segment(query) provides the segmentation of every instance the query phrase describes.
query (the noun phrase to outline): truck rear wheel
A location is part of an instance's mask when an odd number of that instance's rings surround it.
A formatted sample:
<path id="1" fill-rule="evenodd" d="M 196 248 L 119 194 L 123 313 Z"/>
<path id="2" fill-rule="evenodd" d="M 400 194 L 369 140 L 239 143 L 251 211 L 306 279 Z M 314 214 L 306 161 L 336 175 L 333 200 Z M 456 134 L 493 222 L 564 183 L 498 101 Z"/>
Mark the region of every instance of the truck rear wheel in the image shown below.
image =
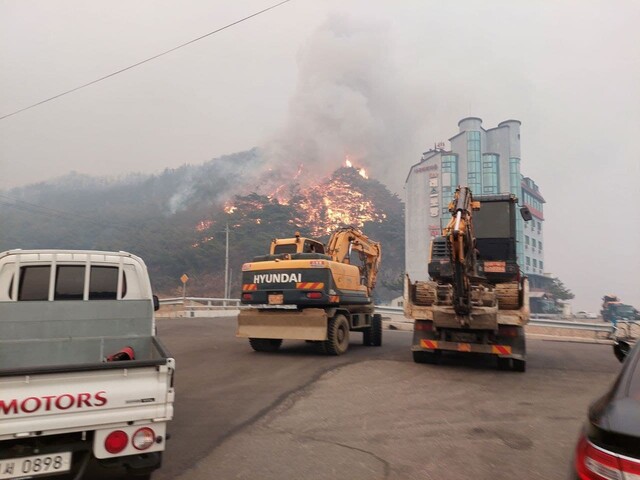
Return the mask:
<path id="1" fill-rule="evenodd" d="M 412 351 L 414 363 L 429 364 L 436 364 L 440 361 L 441 351 L 428 352 L 424 351 Z"/>
<path id="2" fill-rule="evenodd" d="M 509 358 L 498 357 L 497 360 L 498 369 L 500 370 L 507 371 L 512 369 L 512 360 L 513 359 Z"/>
<path id="3" fill-rule="evenodd" d="M 520 372 L 525 372 L 526 370 L 526 362 L 525 360 L 517 359 L 513 359 L 513 371 Z"/>
<path id="4" fill-rule="evenodd" d="M 253 338 L 249 338 L 249 342 L 254 351 L 261 352 L 273 352 L 277 351 L 280 347 L 282 343 L 282 339 L 273 339 Z"/>
<path id="5" fill-rule="evenodd" d="M 349 344 L 349 329 L 350 331 L 349 323 L 344 315 L 339 314 L 329 319 L 328 326 L 327 339 L 324 343 L 325 352 L 330 355 L 341 355 L 347 351 Z"/>

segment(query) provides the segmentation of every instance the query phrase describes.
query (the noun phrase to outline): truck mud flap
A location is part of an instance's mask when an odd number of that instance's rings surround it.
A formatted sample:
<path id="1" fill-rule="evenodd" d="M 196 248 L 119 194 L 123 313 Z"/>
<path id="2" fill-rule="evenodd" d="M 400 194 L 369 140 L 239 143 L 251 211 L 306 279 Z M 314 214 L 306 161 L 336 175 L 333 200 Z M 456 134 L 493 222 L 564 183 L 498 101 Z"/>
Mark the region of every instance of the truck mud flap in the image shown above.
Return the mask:
<path id="1" fill-rule="evenodd" d="M 249 338 L 287 339 L 302 340 L 311 340 L 322 341 L 327 339 L 327 332 L 328 318 L 326 313 L 323 309 L 315 308 L 311 308 L 300 311 L 293 311 L 283 310 L 277 311 L 243 310 L 238 314 L 238 325 L 236 333 L 236 337 Z"/>
<path id="2" fill-rule="evenodd" d="M 507 358 L 525 359 L 525 355 L 523 351 L 510 345 L 500 344 L 482 344 L 444 341 L 427 339 L 421 339 L 418 345 L 412 345 L 412 351 L 438 351 L 436 350 L 459 352 L 478 353 L 495 355 L 500 357 Z"/>

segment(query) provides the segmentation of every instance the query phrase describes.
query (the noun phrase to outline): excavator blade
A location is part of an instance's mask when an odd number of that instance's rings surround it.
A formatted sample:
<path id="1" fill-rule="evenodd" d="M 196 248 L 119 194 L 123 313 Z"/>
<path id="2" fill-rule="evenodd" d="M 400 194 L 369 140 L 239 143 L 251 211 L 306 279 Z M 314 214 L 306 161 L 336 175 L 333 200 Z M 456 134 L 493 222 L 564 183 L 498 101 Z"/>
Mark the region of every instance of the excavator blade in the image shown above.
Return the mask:
<path id="1" fill-rule="evenodd" d="M 251 309 L 239 311 L 236 337 L 251 338 L 314 340 L 320 341 L 327 339 L 327 330 L 328 320 L 326 312 L 322 309 L 316 308 L 310 308 L 299 311 L 291 310 L 265 310 Z"/>

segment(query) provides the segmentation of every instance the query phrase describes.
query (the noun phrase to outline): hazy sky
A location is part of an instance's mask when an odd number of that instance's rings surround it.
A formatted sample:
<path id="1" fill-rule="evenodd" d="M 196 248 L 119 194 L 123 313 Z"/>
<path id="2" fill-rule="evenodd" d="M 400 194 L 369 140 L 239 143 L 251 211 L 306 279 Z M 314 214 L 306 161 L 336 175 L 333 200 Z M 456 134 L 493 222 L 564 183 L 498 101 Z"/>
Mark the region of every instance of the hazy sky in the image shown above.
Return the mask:
<path id="1" fill-rule="evenodd" d="M 98 175 L 159 171 L 187 163 L 197 164 L 220 155 L 262 146 L 280 164 L 301 162 L 296 156 L 320 159 L 330 167 L 347 153 L 355 156 L 400 194 L 409 168 L 433 144 L 457 134 L 457 120 L 469 115 L 483 117 L 485 129 L 511 117 L 522 121 L 522 172 L 537 181 L 547 202 L 545 206 L 545 268 L 561 278 L 576 295 L 574 309 L 598 310 L 602 294 L 612 292 L 640 308 L 640 187 L 640 1 L 539 0 L 522 1 L 464 0 L 455 1 L 293 0 L 283 6 L 140 67 L 0 122 L 0 190 L 45 180 L 73 171 Z M 261 0 L 124 1 L 112 0 L 0 0 L 0 116 L 128 66 L 278 2 Z"/>

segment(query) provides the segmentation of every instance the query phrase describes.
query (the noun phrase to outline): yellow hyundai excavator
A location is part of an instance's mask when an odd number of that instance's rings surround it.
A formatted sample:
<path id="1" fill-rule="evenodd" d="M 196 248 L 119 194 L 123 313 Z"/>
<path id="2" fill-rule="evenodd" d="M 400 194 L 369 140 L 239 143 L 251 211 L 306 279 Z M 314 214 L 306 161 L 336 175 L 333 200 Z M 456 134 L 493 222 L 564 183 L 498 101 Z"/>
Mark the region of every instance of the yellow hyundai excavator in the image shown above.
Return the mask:
<path id="1" fill-rule="evenodd" d="M 238 316 L 237 336 L 247 338 L 254 351 L 271 352 L 279 349 L 283 340 L 305 340 L 315 344 L 320 352 L 331 355 L 340 355 L 348 350 L 350 331 L 363 332 L 363 345 L 378 346 L 382 345 L 382 329 L 381 316 L 375 313 L 371 295 L 374 288 L 381 258 L 380 244 L 370 239 L 357 228 L 349 226 L 337 229 L 331 236 L 327 245 L 313 239 L 301 237 L 298 232 L 293 238 L 272 240 L 269 254 L 256 257 L 242 266 L 242 290 L 241 303 L 252 308 L 242 309 Z"/>

